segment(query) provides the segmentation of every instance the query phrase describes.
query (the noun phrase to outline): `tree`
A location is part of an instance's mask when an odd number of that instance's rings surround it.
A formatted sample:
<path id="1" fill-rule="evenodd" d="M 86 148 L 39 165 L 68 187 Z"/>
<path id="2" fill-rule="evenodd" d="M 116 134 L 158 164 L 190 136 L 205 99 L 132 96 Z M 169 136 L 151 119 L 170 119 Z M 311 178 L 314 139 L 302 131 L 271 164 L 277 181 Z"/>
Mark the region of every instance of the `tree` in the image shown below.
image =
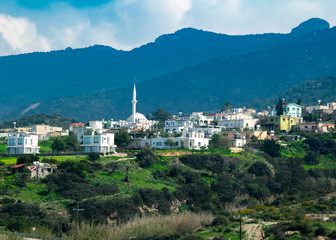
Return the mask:
<path id="1" fill-rule="evenodd" d="M 176 140 L 173 138 L 167 138 L 165 142 L 165 145 L 169 146 L 171 150 L 172 147 L 176 145 Z"/>
<path id="2" fill-rule="evenodd" d="M 223 112 L 227 111 L 231 111 L 232 109 L 231 103 L 229 102 L 225 102 L 223 106 L 222 106 L 220 111 Z"/>
<path id="3" fill-rule="evenodd" d="M 214 134 L 211 139 L 209 146 L 209 148 L 228 149 L 230 146 L 230 140 L 225 136 L 221 134 Z"/>
<path id="4" fill-rule="evenodd" d="M 172 116 L 169 112 L 165 112 L 164 109 L 161 108 L 156 111 L 151 113 L 148 117 L 149 119 L 154 120 L 161 122 L 164 122 L 172 117 Z"/>
<path id="5" fill-rule="evenodd" d="M 297 103 L 298 105 L 302 105 L 302 102 L 300 98 L 299 98 Z"/>
<path id="6" fill-rule="evenodd" d="M 281 157 L 281 153 L 280 152 L 281 146 L 274 141 L 276 140 L 267 140 L 267 138 L 264 142 L 263 148 L 262 146 L 264 152 L 268 154 L 272 157 Z"/>
<path id="7" fill-rule="evenodd" d="M 101 158 L 100 157 L 99 153 L 93 152 L 92 152 L 88 154 L 88 160 L 92 161 L 93 162 L 97 161 Z"/>
<path id="8" fill-rule="evenodd" d="M 17 158 L 17 162 L 16 163 L 17 165 L 22 164 L 31 164 L 35 161 L 39 161 L 39 157 L 35 155 L 25 155 L 27 156 L 22 156 Z"/>
<path id="9" fill-rule="evenodd" d="M 258 161 L 257 162 L 250 166 L 248 170 L 248 173 L 255 174 L 256 176 L 270 178 L 272 176 L 272 172 L 271 171 L 265 163 Z"/>
<path id="10" fill-rule="evenodd" d="M 304 158 L 304 162 L 309 165 L 314 165 L 319 164 L 319 154 L 315 152 L 311 151 L 310 150 Z"/>
<path id="11" fill-rule="evenodd" d="M 127 146 L 130 141 L 129 133 L 125 130 L 121 129 L 123 130 L 118 131 L 115 135 L 115 144 L 118 146 Z"/>
<path id="12" fill-rule="evenodd" d="M 144 147 L 136 156 L 139 162 L 141 167 L 144 168 L 148 168 L 156 162 L 157 162 L 157 158 L 152 151 L 148 147 Z"/>
<path id="13" fill-rule="evenodd" d="M 73 132 L 71 132 L 70 131 L 69 136 L 67 136 L 65 140 L 66 144 L 66 148 L 67 150 L 76 152 L 81 150 L 81 146 Z"/>
<path id="14" fill-rule="evenodd" d="M 284 105 L 283 99 L 280 98 L 276 106 L 276 115 L 278 116 L 282 116 L 283 114 L 283 103 Z"/>
<path id="15" fill-rule="evenodd" d="M 66 145 L 65 141 L 61 138 L 56 138 L 53 142 L 51 146 L 51 149 L 54 151 L 58 152 L 65 151 L 66 149 Z"/>

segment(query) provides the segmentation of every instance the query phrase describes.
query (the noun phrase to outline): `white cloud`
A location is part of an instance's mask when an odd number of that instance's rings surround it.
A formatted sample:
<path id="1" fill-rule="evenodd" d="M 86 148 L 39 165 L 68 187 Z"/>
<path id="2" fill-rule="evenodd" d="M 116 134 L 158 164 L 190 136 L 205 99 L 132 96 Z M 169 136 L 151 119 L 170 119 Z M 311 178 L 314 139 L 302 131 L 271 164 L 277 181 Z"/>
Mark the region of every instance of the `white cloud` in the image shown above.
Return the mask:
<path id="1" fill-rule="evenodd" d="M 8 52 L 17 53 L 35 51 L 49 51 L 50 47 L 47 38 L 44 37 L 37 34 L 37 32 L 35 24 L 24 18 L 16 18 L 9 15 L 0 14 L 0 34 L 2 35 L 2 39 L 6 42 L 11 49 L 2 49 L 3 51 Z M 4 46 L 5 44 L 1 45 Z"/>
<path id="2" fill-rule="evenodd" d="M 326 19 L 332 25 L 336 25 L 336 19 L 334 15 L 336 7 L 332 0 L 284 0 L 280 1 L 276 0 L 172 0 L 115 0 L 105 4 L 94 7 L 76 8 L 66 3 L 56 3 L 45 9 L 38 10 L 26 9 L 18 7 L 14 12 L 12 7 L 6 14 L 0 14 L 0 55 L 4 55 L 9 52 L 14 53 L 63 49 L 69 46 L 73 48 L 84 47 L 96 44 L 104 44 L 120 49 L 130 49 L 152 41 L 157 37 L 166 33 L 170 33 L 185 27 L 189 27 L 229 34 L 242 34 L 272 32 L 288 32 L 300 23 L 312 17 L 318 17 Z M 1 35 L 4 40 L 1 43 Z"/>

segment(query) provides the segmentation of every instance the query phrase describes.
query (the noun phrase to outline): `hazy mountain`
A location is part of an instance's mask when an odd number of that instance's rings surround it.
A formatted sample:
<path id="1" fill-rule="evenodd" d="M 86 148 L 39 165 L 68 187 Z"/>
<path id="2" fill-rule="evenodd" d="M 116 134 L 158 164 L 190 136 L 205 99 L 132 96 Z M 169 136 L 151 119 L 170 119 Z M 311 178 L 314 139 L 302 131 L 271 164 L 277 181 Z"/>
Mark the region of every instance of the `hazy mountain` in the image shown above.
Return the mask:
<path id="1" fill-rule="evenodd" d="M 320 19 L 312 19 L 301 24 L 290 34 L 268 34 L 232 36 L 191 29 L 183 29 L 172 34 L 163 35 L 153 42 L 130 51 L 119 51 L 109 47 L 97 46 L 81 49 L 69 49 L 47 53 L 34 53 L 0 58 L 0 80 L 2 84 L 0 91 L 0 118 L 11 118 L 23 113 L 58 113 L 84 120 L 91 118 L 117 118 L 129 115 L 129 102 L 131 98 L 131 83 L 138 82 L 139 110 L 148 113 L 162 107 L 169 111 L 215 110 L 226 100 L 239 104 L 244 104 L 278 93 L 293 84 L 311 78 L 335 73 L 335 28 L 329 29 L 329 24 Z"/>
<path id="2" fill-rule="evenodd" d="M 308 80 L 304 82 L 292 87 L 284 92 L 277 98 L 272 98 L 273 105 L 279 98 L 285 98 L 287 102 L 297 102 L 299 98 L 302 100 L 302 105 L 307 106 L 317 104 L 318 100 L 322 100 L 325 102 L 336 102 L 336 76 L 328 76 L 330 77 L 319 78 L 312 80 Z"/>

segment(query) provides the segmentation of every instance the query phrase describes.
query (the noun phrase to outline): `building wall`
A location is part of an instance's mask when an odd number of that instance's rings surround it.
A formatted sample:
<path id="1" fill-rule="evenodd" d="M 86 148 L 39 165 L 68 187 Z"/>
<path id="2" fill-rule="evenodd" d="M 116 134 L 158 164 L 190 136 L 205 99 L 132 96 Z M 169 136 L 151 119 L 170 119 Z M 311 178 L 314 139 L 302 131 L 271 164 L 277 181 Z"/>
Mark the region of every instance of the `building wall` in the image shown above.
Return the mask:
<path id="1" fill-rule="evenodd" d="M 39 153 L 38 140 L 38 135 L 33 134 L 29 133 L 15 132 L 10 132 L 9 134 L 8 132 L 7 143 L 7 152 L 10 154 L 35 154 Z"/>
<path id="2" fill-rule="evenodd" d="M 291 130 L 292 126 L 294 126 L 297 122 L 296 118 L 288 116 L 271 116 L 270 118 L 269 116 L 268 124 L 270 129 L 268 130 L 278 130 L 282 131 L 283 130 L 287 130 L 285 131 Z"/>
<path id="3" fill-rule="evenodd" d="M 83 151 L 87 153 L 92 152 L 106 153 L 111 152 L 115 152 L 116 145 L 115 147 L 114 142 L 114 133 L 101 133 L 103 134 L 95 135 L 84 135 L 83 137 L 83 141 L 82 145 Z"/>
<path id="4" fill-rule="evenodd" d="M 224 126 L 227 129 L 242 129 L 247 128 L 254 129 L 255 126 L 258 120 L 259 119 L 240 119 L 238 120 L 226 120 L 218 121 L 218 125 L 220 126 Z"/>

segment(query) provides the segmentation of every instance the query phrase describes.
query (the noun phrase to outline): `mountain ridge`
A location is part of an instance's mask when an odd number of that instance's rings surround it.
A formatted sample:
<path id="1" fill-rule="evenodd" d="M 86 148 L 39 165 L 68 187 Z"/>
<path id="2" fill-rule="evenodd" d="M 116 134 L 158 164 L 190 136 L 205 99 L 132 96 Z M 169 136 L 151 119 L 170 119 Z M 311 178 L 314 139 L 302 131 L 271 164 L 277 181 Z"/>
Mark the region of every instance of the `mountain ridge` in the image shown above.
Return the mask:
<path id="1" fill-rule="evenodd" d="M 218 67 L 226 70 L 221 73 L 227 76 L 237 74 L 225 66 L 217 64 L 207 65 L 207 61 L 217 61 L 222 58 L 227 58 L 225 65 L 231 65 L 230 61 L 240 60 L 234 64 L 247 65 L 244 61 L 249 59 L 249 54 L 258 54 L 262 56 L 265 51 L 273 51 L 287 45 L 293 45 L 308 47 L 318 43 L 320 48 L 325 48 L 322 44 L 330 44 L 329 39 L 334 39 L 335 28 L 312 29 L 313 32 L 305 32 L 301 34 L 277 34 L 273 33 L 235 36 L 198 30 L 190 28 L 185 28 L 174 33 L 160 36 L 155 41 L 129 51 L 118 50 L 107 46 L 97 45 L 80 49 L 69 49 L 47 53 L 36 53 L 0 58 L 0 66 L 3 70 L 0 74 L 0 80 L 4 86 L 0 91 L 0 119 L 5 119 L 17 117 L 19 113 L 34 103 L 42 102 L 34 111 L 41 111 L 48 108 L 44 106 L 49 102 L 61 104 L 61 107 L 49 105 L 48 109 L 63 109 L 66 103 L 55 99 L 76 99 L 87 96 L 95 96 L 99 98 L 99 94 L 122 91 L 118 95 L 120 99 L 128 99 L 127 87 L 134 82 L 138 84 L 155 79 L 166 79 L 162 84 L 168 91 L 175 92 L 173 84 L 166 84 L 173 81 L 175 85 L 181 84 L 168 76 L 173 77 L 175 72 L 181 72 L 182 76 L 177 77 L 182 81 L 183 71 L 188 71 L 189 67 L 200 65 L 208 66 L 203 72 L 216 72 Z M 203 73 L 203 80 L 194 76 L 198 85 L 203 86 L 202 80 L 210 84 L 228 84 L 225 79 L 210 79 Z M 122 108 L 116 117 L 126 116 L 126 111 Z M 107 115 L 107 111 L 97 112 L 97 118 Z M 332 71 L 326 72 L 319 71 L 320 76 L 333 73 Z M 245 91 L 234 86 L 233 92 Z M 72 108 L 75 113 L 81 111 L 81 109 Z M 158 90 L 148 88 L 149 92 Z M 212 96 L 216 99 L 220 99 L 220 96 Z M 237 79 L 229 81 L 246 81 Z M 319 77 L 314 74 L 308 77 Z M 295 46 L 290 50 L 295 52 Z M 293 74 L 299 74 L 297 71 L 293 71 Z M 214 89 L 217 95 L 221 93 Z M 150 99 L 156 102 L 160 99 Z M 333 59 L 326 53 L 329 59 Z M 300 64 L 298 61 L 292 64 Z M 294 60 L 296 55 L 291 56 Z M 189 106 L 186 110 L 193 108 Z M 323 61 L 322 56 L 318 56 Z M 145 109 L 149 110 L 149 105 Z M 305 76 L 302 81 L 306 80 Z M 192 80 L 189 84 L 193 84 Z"/>

